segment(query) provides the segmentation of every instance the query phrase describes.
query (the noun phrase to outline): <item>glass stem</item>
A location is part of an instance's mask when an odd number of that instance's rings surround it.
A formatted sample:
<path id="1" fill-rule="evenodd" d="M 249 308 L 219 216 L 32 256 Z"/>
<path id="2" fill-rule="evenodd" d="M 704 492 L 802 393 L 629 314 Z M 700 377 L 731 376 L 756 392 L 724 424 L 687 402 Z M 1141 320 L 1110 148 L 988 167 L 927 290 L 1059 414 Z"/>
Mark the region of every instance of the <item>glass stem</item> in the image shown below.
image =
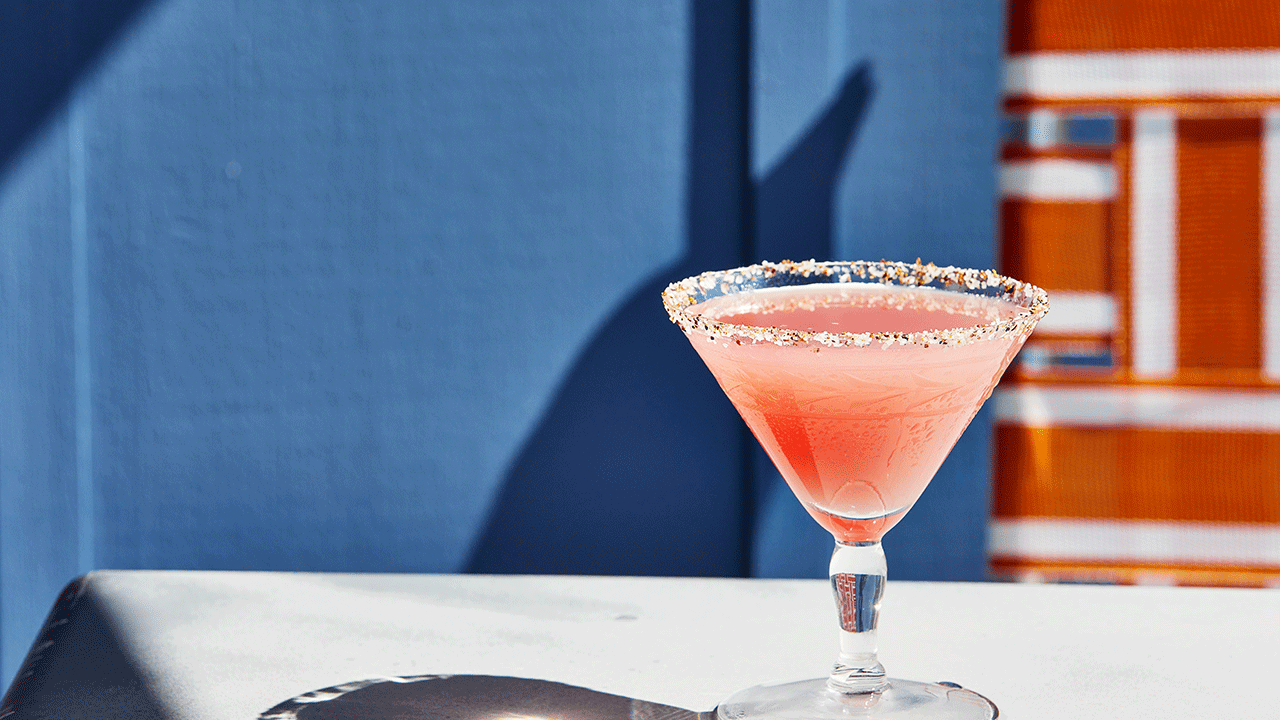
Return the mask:
<path id="1" fill-rule="evenodd" d="M 837 541 L 830 565 L 830 580 L 837 607 L 840 626 L 840 653 L 828 681 L 830 690 L 846 694 L 872 693 L 883 689 L 886 683 L 884 667 L 877 660 L 877 626 L 879 610 L 886 578 L 887 564 L 879 541 L 847 544 Z"/>

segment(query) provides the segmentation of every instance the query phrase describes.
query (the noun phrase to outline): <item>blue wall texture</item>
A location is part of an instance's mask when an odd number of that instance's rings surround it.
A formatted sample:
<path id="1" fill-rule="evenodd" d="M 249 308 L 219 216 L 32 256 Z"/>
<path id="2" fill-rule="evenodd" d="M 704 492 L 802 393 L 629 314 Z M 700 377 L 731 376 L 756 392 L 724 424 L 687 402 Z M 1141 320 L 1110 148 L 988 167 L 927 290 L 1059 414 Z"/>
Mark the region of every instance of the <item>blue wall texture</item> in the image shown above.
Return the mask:
<path id="1" fill-rule="evenodd" d="M 762 257 L 902 257 L 991 266 L 1000 10 L 996 2 L 889 2 L 721 0 L 317 4 L 291 0 L 71 0 L 39 6 L 0 2 L 0 676 L 9 681 L 61 585 L 90 568 L 184 568 L 345 571 L 512 572 L 791 576 L 824 574 L 830 543 L 784 491 L 693 351 L 663 316 L 657 294 L 669 280 Z M 916 511 L 887 541 L 895 577 L 981 578 L 989 434 L 979 421 Z"/>

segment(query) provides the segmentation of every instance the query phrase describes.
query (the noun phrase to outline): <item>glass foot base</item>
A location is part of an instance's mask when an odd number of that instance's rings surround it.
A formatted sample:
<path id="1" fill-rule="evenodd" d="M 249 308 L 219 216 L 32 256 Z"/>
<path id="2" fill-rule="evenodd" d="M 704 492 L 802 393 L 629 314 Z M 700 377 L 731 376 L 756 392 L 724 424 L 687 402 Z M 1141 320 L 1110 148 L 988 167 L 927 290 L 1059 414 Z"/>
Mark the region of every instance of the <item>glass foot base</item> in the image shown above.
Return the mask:
<path id="1" fill-rule="evenodd" d="M 732 696 L 717 708 L 717 717 L 723 720 L 821 720 L 826 718 L 857 719 L 902 718 L 906 720 L 993 720 L 1000 715 L 995 705 L 983 696 L 950 683 L 928 683 L 894 679 L 888 680 L 885 689 L 876 693 L 845 695 L 828 689 L 826 678 L 813 680 L 750 688 Z"/>

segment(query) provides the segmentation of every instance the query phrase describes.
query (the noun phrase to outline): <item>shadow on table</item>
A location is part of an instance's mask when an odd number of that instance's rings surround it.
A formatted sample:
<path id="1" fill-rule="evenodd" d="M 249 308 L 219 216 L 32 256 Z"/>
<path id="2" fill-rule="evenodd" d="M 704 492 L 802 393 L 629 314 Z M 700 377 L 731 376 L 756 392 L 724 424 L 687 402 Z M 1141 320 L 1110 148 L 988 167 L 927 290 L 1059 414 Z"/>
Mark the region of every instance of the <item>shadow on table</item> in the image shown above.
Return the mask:
<path id="1" fill-rule="evenodd" d="M 64 589 L 26 659 L 0 705 L 0 719 L 15 720 L 67 718 L 118 718 L 124 720 L 177 720 L 177 714 L 168 710 L 154 693 L 151 679 L 146 677 L 136 658 L 130 655 L 122 640 L 122 635 L 96 595 L 84 592 L 85 579 L 77 579 Z"/>
<path id="2" fill-rule="evenodd" d="M 580 687 L 542 680 L 486 676 L 423 676 L 404 678 L 388 678 L 350 683 L 315 691 L 277 705 L 261 715 L 260 720 L 450 720 L 460 718 L 556 718 L 560 720 L 709 720 L 714 715 L 599 692 Z"/>

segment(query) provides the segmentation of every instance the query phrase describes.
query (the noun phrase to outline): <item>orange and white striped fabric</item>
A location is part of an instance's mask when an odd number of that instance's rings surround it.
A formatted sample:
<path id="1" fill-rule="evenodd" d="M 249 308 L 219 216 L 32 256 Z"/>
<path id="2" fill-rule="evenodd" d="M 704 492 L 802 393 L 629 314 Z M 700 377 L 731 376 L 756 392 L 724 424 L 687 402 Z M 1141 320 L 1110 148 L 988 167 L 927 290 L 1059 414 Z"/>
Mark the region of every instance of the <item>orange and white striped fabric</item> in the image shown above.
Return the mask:
<path id="1" fill-rule="evenodd" d="M 1280 585 L 1280 5 L 1261 0 L 1010 0 L 1004 97 L 1006 131 L 1000 166 L 1002 270 L 1049 289 L 1052 309 L 994 399 L 998 426 L 990 566 L 997 577 L 1229 585 Z"/>

